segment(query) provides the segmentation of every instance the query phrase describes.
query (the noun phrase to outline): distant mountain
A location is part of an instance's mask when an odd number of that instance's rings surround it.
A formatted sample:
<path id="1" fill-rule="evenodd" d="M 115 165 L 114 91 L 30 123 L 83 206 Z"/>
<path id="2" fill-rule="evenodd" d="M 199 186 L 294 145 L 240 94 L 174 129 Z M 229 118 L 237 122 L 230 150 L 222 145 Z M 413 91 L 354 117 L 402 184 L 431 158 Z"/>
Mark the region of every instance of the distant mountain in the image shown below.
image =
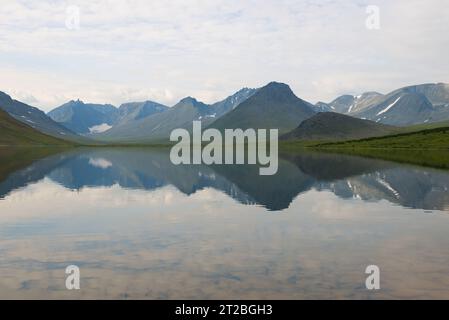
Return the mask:
<path id="1" fill-rule="evenodd" d="M 142 119 L 149 116 L 166 111 L 170 108 L 166 106 L 152 101 L 146 101 L 142 102 L 135 102 L 125 103 L 120 106 L 118 110 L 119 112 L 119 118 L 117 122 L 121 124 L 127 123 L 131 121 L 138 120 Z"/>
<path id="2" fill-rule="evenodd" d="M 424 95 L 431 102 L 434 107 L 441 106 L 449 106 L 449 84 L 441 83 L 428 83 L 430 84 L 425 84 L 410 86 L 397 90 L 398 91 L 410 93 L 415 93 Z"/>
<path id="3" fill-rule="evenodd" d="M 367 92 L 359 96 L 344 95 L 339 97 L 327 105 L 333 111 L 390 125 L 403 126 L 440 121 L 449 119 L 449 84 L 438 83 L 436 84 L 424 84 L 405 87 L 393 91 L 385 95 L 375 92 Z"/>
<path id="4" fill-rule="evenodd" d="M 283 140 L 291 140 L 295 139 L 302 140 L 343 140 L 358 139 L 379 136 L 383 136 L 398 132 L 398 129 L 394 127 L 376 123 L 371 121 L 359 119 L 338 113 L 330 112 L 325 112 L 323 113 L 319 113 L 308 119 L 303 121 L 297 128 L 286 134 L 280 137 Z"/>
<path id="5" fill-rule="evenodd" d="M 37 108 L 28 105 L 19 101 L 13 99 L 8 95 L 0 91 L 0 109 L 7 112 L 10 115 L 17 120 L 45 134 L 68 140 L 79 140 L 80 138 L 77 134 L 58 123 L 53 120 L 42 111 Z"/>
<path id="6" fill-rule="evenodd" d="M 213 108 L 217 118 L 218 118 L 227 113 L 235 109 L 238 105 L 252 96 L 258 89 L 247 88 L 243 88 L 234 94 L 219 102 L 214 103 L 211 107 Z"/>
<path id="7" fill-rule="evenodd" d="M 345 114 L 349 114 L 353 112 L 362 110 L 373 103 L 376 99 L 382 96 L 382 94 L 375 92 L 366 92 L 358 96 L 348 95 L 344 95 L 340 96 L 329 103 L 325 103 L 321 102 L 317 103 L 316 107 L 321 108 L 323 113 L 324 112 L 328 111 L 332 112 L 336 112 Z"/>
<path id="8" fill-rule="evenodd" d="M 79 100 L 72 100 L 48 112 L 48 116 L 65 127 L 79 134 L 83 134 L 84 135 L 96 132 L 100 132 L 108 129 L 116 122 L 119 116 L 119 112 L 117 108 L 109 104 L 95 104 L 85 103 Z"/>
<path id="9" fill-rule="evenodd" d="M 348 113 L 355 100 L 355 97 L 351 95 L 342 95 L 334 100 L 328 104 L 328 107 L 333 111 L 341 113 Z"/>
<path id="10" fill-rule="evenodd" d="M 377 92 L 371 91 L 373 92 L 366 92 L 360 95 L 354 96 L 354 99 L 348 109 L 347 114 L 351 114 L 362 111 L 363 110 L 369 107 L 374 104 L 381 99 L 382 99 L 383 95 Z"/>
<path id="11" fill-rule="evenodd" d="M 152 101 L 136 102 L 124 103 L 118 108 L 109 104 L 97 104 L 85 103 L 79 100 L 73 100 L 65 104 L 52 110 L 48 114 L 52 119 L 69 129 L 79 134 L 86 135 L 100 133 L 107 131 L 116 125 L 122 125 L 145 118 L 154 114 L 166 111 L 168 107 Z"/>
<path id="12" fill-rule="evenodd" d="M 437 121 L 438 119 L 433 120 L 432 115 L 434 111 L 434 108 L 429 100 L 422 94 L 398 90 L 383 97 L 381 101 L 352 115 L 386 124 L 401 126 Z"/>
<path id="13" fill-rule="evenodd" d="M 216 128 L 220 130 L 240 128 L 242 129 L 255 128 L 267 128 L 265 129 L 275 128 L 279 129 L 280 134 L 288 132 L 294 128 L 302 121 L 312 116 L 316 113 L 311 104 L 295 96 L 288 85 L 282 83 L 272 82 L 267 85 L 257 90 L 254 94 L 231 111 L 214 121 L 210 127 Z"/>
<path id="14" fill-rule="evenodd" d="M 0 109 L 0 146 L 17 146 L 40 145 L 64 145 L 68 144 L 67 142 L 62 140 L 42 133 L 33 128 L 28 125 L 21 122 L 17 120 L 4 111 Z"/>
<path id="15" fill-rule="evenodd" d="M 119 109 L 120 117 L 116 124 L 106 132 L 94 135 L 96 139 L 108 141 L 142 142 L 155 141 L 167 141 L 172 130 L 178 128 L 191 129 L 193 120 L 201 121 L 204 128 L 216 119 L 230 112 L 250 97 L 253 96 L 257 89 L 244 88 L 223 100 L 210 105 L 197 101 L 195 98 L 189 97 L 184 98 L 174 106 L 170 108 L 153 102 L 147 102 L 143 105 L 138 103 L 126 104 L 122 105 Z"/>
<path id="16" fill-rule="evenodd" d="M 316 112 L 332 112 L 333 109 L 329 106 L 329 104 L 319 101 L 313 107 Z"/>
<path id="17" fill-rule="evenodd" d="M 95 135 L 95 138 L 102 140 L 111 141 L 136 142 L 155 141 L 167 141 L 172 130 L 178 128 L 182 128 L 191 129 L 193 120 L 200 120 L 206 125 L 210 123 L 215 118 L 216 114 L 213 108 L 208 105 L 198 101 L 194 98 L 190 97 L 186 97 L 175 105 L 164 112 L 154 114 L 142 119 L 122 124 L 118 124 L 106 132 Z"/>

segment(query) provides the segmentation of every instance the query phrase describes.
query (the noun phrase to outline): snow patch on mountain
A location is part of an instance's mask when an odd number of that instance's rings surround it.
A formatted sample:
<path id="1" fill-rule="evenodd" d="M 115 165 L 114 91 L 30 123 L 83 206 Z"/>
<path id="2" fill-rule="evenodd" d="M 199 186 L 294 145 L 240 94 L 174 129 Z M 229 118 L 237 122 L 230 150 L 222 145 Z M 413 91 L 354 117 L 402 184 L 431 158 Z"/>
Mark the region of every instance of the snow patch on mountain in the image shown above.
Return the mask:
<path id="1" fill-rule="evenodd" d="M 101 133 L 106 131 L 112 128 L 112 126 L 107 124 L 108 123 L 102 123 L 104 124 L 97 125 L 90 127 L 89 128 L 90 133 Z"/>
<path id="2" fill-rule="evenodd" d="M 400 96 L 399 98 L 398 98 L 391 104 L 384 109 L 382 110 L 378 113 L 376 114 L 378 115 L 382 114 L 386 112 L 392 108 L 401 98 Z"/>

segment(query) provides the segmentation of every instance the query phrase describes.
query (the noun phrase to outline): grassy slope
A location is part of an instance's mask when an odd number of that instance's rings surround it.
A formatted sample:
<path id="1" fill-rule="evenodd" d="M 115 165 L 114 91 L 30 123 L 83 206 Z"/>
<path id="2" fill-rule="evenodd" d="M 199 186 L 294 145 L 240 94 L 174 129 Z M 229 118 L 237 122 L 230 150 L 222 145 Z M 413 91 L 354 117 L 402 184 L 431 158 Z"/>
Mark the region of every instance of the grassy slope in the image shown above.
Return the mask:
<path id="1" fill-rule="evenodd" d="M 427 123 L 409 126 L 402 128 L 401 128 L 404 133 L 420 131 L 422 130 L 438 128 L 443 127 L 449 127 L 449 120 L 447 120 L 445 121 L 437 122 Z"/>
<path id="2" fill-rule="evenodd" d="M 449 150 L 449 127 L 443 127 L 441 128 L 428 129 L 415 132 L 404 133 L 380 137 L 331 143 L 320 143 L 315 146 L 321 148 L 377 148 L 390 149 L 394 148 L 405 149 L 426 149 Z"/>
<path id="3" fill-rule="evenodd" d="M 285 143 L 281 144 L 281 148 L 287 151 L 294 151 L 303 148 L 310 148 L 327 152 L 332 152 L 357 155 L 368 157 L 377 158 L 440 168 L 449 169 L 449 127 L 429 129 L 420 131 L 393 135 L 382 137 L 371 138 L 341 142 L 298 141 L 290 143 Z"/>
<path id="4" fill-rule="evenodd" d="M 63 140 L 52 137 L 42 133 L 16 120 L 4 111 L 0 110 L 0 146 L 22 146 L 51 145 L 70 145 L 70 143 Z"/>

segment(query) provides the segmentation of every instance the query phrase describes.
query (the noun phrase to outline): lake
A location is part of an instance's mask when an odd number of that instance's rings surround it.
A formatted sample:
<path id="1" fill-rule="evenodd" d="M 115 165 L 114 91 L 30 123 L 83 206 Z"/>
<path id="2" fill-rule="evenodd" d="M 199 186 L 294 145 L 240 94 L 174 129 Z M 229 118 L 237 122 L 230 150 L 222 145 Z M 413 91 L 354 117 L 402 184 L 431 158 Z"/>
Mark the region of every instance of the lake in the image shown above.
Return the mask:
<path id="1" fill-rule="evenodd" d="M 398 299 L 449 298 L 449 171 L 345 155 L 314 153 L 282 154 L 276 176 L 260 176 L 258 165 L 174 165 L 170 163 L 168 150 L 152 148 L 83 148 L 67 150 L 27 149 L 3 149 L 0 153 L 0 298 L 77 299 L 135 299 Z M 81 290 L 67 290 L 65 268 L 73 264 L 80 268 Z M 367 290 L 365 268 L 376 264 L 380 270 L 380 290 Z"/>

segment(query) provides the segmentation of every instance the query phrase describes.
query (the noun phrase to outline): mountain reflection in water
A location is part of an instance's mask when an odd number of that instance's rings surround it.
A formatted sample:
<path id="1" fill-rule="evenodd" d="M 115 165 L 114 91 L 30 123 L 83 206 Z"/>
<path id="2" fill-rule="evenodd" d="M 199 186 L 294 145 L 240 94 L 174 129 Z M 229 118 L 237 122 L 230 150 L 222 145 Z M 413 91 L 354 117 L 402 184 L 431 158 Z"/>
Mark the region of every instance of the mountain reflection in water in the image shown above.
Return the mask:
<path id="1" fill-rule="evenodd" d="M 54 150 L 39 148 L 0 149 L 0 298 L 77 299 L 283 299 L 316 298 L 332 299 L 449 298 L 449 200 L 448 195 L 449 175 L 447 171 L 358 157 L 316 153 L 282 154 L 276 176 L 260 176 L 257 165 L 171 165 L 167 149 L 97 148 Z M 81 269 L 81 290 L 65 290 L 65 268 L 73 263 Z M 370 291 L 365 288 L 366 267 L 372 264 L 379 266 L 381 274 L 381 290 Z"/>
<path id="2" fill-rule="evenodd" d="M 213 188 L 221 191 L 243 204 L 257 204 L 271 211 L 281 211 L 287 208 L 296 197 L 310 190 L 327 190 L 344 199 L 356 198 L 366 201 L 377 201 L 384 200 L 408 208 L 431 210 L 449 210 L 449 172 L 428 168 L 406 165 L 374 159 L 345 155 L 318 153 L 304 153 L 281 155 L 278 172 L 272 176 L 259 176 L 259 167 L 255 165 L 174 165 L 170 162 L 168 149 L 96 148 L 87 148 L 61 152 L 36 160 L 7 172 L 2 172 L 0 183 L 0 199 L 17 189 L 38 181 L 46 177 L 70 190 L 79 190 L 85 187 L 104 187 L 116 185 L 126 189 L 154 190 L 171 184 L 185 194 L 190 195 L 206 188 Z M 19 152 L 18 156 L 10 155 L 9 161 L 22 156 Z"/>

